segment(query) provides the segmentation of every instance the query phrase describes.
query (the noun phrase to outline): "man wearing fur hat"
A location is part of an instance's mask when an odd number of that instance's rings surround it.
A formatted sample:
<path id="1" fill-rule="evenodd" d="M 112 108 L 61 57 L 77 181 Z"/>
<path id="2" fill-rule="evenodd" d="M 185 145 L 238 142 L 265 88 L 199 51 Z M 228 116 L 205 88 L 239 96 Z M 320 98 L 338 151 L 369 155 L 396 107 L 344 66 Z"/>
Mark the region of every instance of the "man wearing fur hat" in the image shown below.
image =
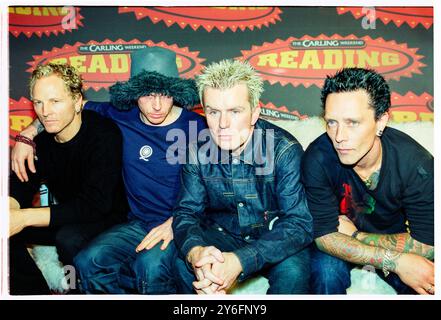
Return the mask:
<path id="1" fill-rule="evenodd" d="M 158 47 L 151 47 L 131 53 L 131 78 L 126 82 L 118 82 L 110 88 L 111 103 L 86 102 L 85 109 L 93 110 L 115 121 L 122 131 L 123 137 L 123 174 L 130 210 L 128 214 L 128 223 L 117 226 L 99 236 L 74 259 L 81 281 L 81 290 L 86 293 L 123 293 L 164 294 L 176 292 L 172 268 L 177 253 L 174 245 L 172 227 L 172 211 L 180 185 L 179 175 L 183 158 L 182 153 L 185 149 L 190 138 L 189 131 L 197 132 L 206 127 L 203 117 L 186 110 L 200 102 L 194 80 L 179 78 L 176 62 L 176 54 L 170 50 Z M 16 173 L 23 178 L 24 156 L 12 156 Z M 184 141 L 174 139 L 180 134 L 184 134 Z M 177 158 L 174 151 L 179 151 Z"/>
<path id="2" fill-rule="evenodd" d="M 400 294 L 434 294 L 434 176 L 432 155 L 414 140 L 402 132 L 386 126 L 389 118 L 390 98 L 389 86 L 383 77 L 375 71 L 358 68 L 346 68 L 327 78 L 322 89 L 321 95 L 327 131 L 310 144 L 302 160 L 302 178 L 307 192 L 308 204 L 314 219 L 315 242 L 317 246 L 312 256 L 311 277 L 311 288 L 315 294 L 344 294 L 351 283 L 350 271 L 356 265 L 369 266 L 373 269 Z"/>

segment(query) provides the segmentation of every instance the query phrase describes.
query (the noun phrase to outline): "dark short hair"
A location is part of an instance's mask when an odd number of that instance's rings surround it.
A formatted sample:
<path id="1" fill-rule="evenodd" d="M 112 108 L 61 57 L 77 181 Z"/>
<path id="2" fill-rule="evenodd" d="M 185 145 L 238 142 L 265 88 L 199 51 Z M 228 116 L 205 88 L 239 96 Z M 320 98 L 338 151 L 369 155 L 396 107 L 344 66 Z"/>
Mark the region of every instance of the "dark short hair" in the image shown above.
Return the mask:
<path id="1" fill-rule="evenodd" d="M 323 109 L 325 109 L 325 104 L 327 96 L 332 93 L 349 92 L 360 90 L 365 90 L 369 97 L 369 105 L 375 110 L 375 119 L 378 120 L 381 116 L 383 114 L 389 110 L 391 104 L 390 99 L 390 91 L 389 86 L 383 77 L 374 70 L 361 68 L 343 68 L 334 75 L 327 77 L 321 91 L 321 100 Z"/>

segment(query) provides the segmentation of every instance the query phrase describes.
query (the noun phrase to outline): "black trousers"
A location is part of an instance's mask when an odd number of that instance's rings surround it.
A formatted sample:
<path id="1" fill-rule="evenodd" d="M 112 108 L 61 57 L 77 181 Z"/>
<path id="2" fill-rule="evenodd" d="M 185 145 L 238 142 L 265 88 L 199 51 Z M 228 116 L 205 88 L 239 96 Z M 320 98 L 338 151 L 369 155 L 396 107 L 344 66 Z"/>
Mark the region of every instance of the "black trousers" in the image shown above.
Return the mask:
<path id="1" fill-rule="evenodd" d="M 94 237 L 112 225 L 110 223 L 102 223 L 67 225 L 59 228 L 45 227 L 30 227 L 26 228 L 21 232 L 13 236 L 9 239 L 10 291 L 11 295 L 23 295 L 50 294 L 51 292 L 41 272 L 28 252 L 27 247 L 29 244 L 50 245 L 55 245 L 59 256 L 59 260 L 65 265 L 73 265 L 73 259 L 79 251 L 85 247 Z"/>

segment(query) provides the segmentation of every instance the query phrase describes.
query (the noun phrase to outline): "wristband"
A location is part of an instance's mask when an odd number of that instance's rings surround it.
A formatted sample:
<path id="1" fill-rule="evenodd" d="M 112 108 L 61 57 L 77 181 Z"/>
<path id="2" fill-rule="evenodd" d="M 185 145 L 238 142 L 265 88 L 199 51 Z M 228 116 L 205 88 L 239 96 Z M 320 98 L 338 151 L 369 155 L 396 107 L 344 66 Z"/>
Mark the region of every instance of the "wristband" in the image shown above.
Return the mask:
<path id="1" fill-rule="evenodd" d="M 36 145 L 34 141 L 27 137 L 20 134 L 18 134 L 17 136 L 16 134 L 15 141 L 18 142 L 19 142 L 32 146 L 35 155 L 36 151 Z"/>
<path id="2" fill-rule="evenodd" d="M 391 251 L 387 249 L 385 253 L 383 261 L 382 270 L 383 272 L 385 277 L 387 277 L 392 269 L 392 263 L 391 259 L 392 257 L 392 253 Z"/>

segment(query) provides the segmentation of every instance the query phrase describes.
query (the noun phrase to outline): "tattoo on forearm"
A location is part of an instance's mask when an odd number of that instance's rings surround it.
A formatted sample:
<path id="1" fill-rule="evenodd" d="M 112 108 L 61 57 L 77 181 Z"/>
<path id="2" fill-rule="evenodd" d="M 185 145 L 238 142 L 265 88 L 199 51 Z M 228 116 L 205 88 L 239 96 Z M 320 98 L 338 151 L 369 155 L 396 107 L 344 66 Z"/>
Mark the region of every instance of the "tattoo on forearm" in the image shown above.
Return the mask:
<path id="1" fill-rule="evenodd" d="M 359 233 L 357 239 L 366 244 L 371 246 L 378 247 L 404 253 L 411 253 L 419 255 L 424 257 L 430 260 L 434 260 L 434 246 L 427 245 L 413 239 L 408 233 L 392 234 L 386 235 L 363 233 Z"/>
<path id="2" fill-rule="evenodd" d="M 378 247 L 366 245 L 357 240 L 343 234 L 336 232 L 324 236 L 316 240 L 316 244 L 322 251 L 346 261 L 361 265 L 371 265 L 378 269 L 382 269 L 385 255 L 385 249 Z M 391 251 L 391 255 L 388 264 L 388 269 L 395 273 L 397 260 L 401 256 L 401 252 Z"/>

